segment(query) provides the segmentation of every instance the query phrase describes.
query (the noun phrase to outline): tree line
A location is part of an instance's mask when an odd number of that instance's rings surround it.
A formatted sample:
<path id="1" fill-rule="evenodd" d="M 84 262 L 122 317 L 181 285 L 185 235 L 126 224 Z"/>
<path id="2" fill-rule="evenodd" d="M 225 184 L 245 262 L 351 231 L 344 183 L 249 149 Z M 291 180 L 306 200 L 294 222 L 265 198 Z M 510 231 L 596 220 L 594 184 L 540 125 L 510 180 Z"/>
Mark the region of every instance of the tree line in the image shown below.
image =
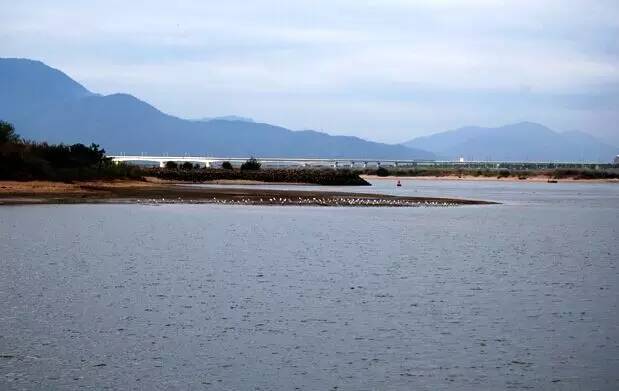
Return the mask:
<path id="1" fill-rule="evenodd" d="M 75 180 L 133 176 L 129 167 L 115 165 L 105 155 L 105 150 L 95 143 L 88 146 L 78 143 L 70 145 L 62 144 L 49 144 L 45 142 L 36 142 L 22 139 L 17 133 L 11 123 L 0 120 L 0 179 L 27 180 L 38 179 L 61 180 Z"/>
<path id="2" fill-rule="evenodd" d="M 165 168 L 171 170 L 179 169 L 183 170 L 187 170 L 200 169 L 204 167 L 197 164 L 193 164 L 190 162 L 184 162 L 180 164 L 174 161 L 169 161 L 165 163 Z M 261 164 L 258 160 L 252 157 L 240 165 L 240 171 L 255 171 L 260 170 Z M 232 164 L 228 161 L 222 162 L 221 168 L 227 170 L 233 170 L 234 168 Z"/>

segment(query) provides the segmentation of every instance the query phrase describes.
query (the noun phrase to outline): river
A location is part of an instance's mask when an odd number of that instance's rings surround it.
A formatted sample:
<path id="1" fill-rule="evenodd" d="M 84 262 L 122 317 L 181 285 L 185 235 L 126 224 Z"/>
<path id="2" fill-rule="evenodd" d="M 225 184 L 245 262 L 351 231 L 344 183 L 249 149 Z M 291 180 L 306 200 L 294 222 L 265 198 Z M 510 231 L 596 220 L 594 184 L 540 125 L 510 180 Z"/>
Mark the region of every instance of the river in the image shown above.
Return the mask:
<path id="1" fill-rule="evenodd" d="M 619 387 L 619 270 L 619 185 L 588 183 L 541 183 L 408 180 L 398 189 L 392 180 L 380 180 L 370 188 L 339 188 L 351 191 L 471 198 L 498 201 L 503 204 L 443 208 L 349 208 L 199 205 L 53 205 L 0 207 L 0 390 L 36 389 L 253 390 L 492 390 L 504 389 L 615 390 Z"/>

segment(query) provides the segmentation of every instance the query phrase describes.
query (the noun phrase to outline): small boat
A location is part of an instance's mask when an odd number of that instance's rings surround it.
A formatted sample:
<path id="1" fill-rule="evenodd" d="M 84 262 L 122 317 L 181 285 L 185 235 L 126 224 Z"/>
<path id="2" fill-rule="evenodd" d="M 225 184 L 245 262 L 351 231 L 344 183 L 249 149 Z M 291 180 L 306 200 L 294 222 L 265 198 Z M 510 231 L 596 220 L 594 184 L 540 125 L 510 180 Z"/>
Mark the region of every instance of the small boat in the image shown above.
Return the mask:
<path id="1" fill-rule="evenodd" d="M 397 180 L 396 186 L 399 187 L 401 187 L 402 186 L 400 180 Z"/>
<path id="2" fill-rule="evenodd" d="M 548 183 L 557 183 L 559 182 L 555 179 L 553 179 L 549 178 L 547 182 Z"/>

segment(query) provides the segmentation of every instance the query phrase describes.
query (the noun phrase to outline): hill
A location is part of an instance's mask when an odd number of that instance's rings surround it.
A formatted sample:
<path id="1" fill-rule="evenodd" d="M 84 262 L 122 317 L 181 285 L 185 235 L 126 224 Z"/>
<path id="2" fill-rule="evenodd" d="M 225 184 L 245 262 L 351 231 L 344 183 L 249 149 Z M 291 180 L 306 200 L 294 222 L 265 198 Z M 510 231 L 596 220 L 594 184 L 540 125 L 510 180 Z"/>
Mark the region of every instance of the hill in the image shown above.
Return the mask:
<path id="1" fill-rule="evenodd" d="M 402 144 L 408 147 L 428 150 L 445 159 L 455 159 L 462 157 L 468 160 L 536 161 L 574 161 L 611 162 L 614 156 L 619 152 L 619 148 L 608 145 L 590 135 L 580 132 L 569 132 L 559 133 L 539 124 L 528 122 L 524 122 L 495 128 L 477 127 L 465 127 L 411 140 Z"/>
<path id="2" fill-rule="evenodd" d="M 40 62 L 23 59 L 0 59 L 0 119 L 13 123 L 20 134 L 27 138 L 41 141 L 88 144 L 95 142 L 103 146 L 109 153 L 147 154 L 183 154 L 227 156 L 231 157 L 262 156 L 294 157 L 432 159 L 434 155 L 428 152 L 409 148 L 399 145 L 391 145 L 367 141 L 356 137 L 335 136 L 313 131 L 294 131 L 281 127 L 229 117 L 204 121 L 185 120 L 162 112 L 136 97 L 126 94 L 99 95 L 88 90 L 65 74 Z"/>

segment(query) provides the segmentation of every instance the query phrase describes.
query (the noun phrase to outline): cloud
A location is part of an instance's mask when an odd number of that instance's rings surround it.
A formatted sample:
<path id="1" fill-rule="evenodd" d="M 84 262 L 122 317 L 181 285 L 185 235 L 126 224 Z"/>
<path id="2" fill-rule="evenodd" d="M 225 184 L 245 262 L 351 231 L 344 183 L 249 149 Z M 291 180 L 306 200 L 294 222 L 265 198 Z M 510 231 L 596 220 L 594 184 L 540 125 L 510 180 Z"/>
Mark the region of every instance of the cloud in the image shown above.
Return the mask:
<path id="1" fill-rule="evenodd" d="M 445 128 L 468 124 L 495 125 L 518 119 L 541 121 L 559 129 L 572 128 L 573 123 L 612 139 L 618 131 L 606 111 L 618 108 L 614 86 L 619 84 L 619 47 L 615 38 L 619 33 L 619 4 L 615 1 L 376 1 L 226 1 L 179 1 L 173 8 L 168 1 L 23 1 L 6 6 L 0 33 L 1 55 L 40 59 L 63 70 L 94 91 L 108 93 L 126 90 L 173 114 L 190 118 L 235 113 L 298 128 L 317 127 L 342 134 L 359 134 L 372 139 L 394 141 Z M 592 120 L 596 112 L 609 121 Z"/>

